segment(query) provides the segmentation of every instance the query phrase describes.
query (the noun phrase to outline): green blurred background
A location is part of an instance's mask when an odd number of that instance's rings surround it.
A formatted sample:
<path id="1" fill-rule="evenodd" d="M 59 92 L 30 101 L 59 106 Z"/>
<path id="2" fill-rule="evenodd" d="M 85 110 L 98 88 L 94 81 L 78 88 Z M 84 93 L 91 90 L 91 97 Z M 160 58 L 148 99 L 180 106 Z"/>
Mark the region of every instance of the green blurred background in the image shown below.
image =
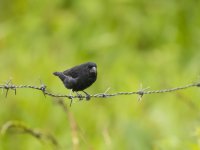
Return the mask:
<path id="1" fill-rule="evenodd" d="M 56 93 L 68 94 L 69 90 L 65 89 L 59 79 L 52 75 L 52 72 L 64 70 L 78 64 L 88 61 L 95 61 L 98 66 L 98 80 L 87 90 L 90 94 L 101 93 L 110 87 L 109 93 L 124 91 L 137 91 L 142 83 L 144 88 L 149 86 L 151 90 L 170 88 L 188 84 L 199 80 L 200 68 L 200 1 L 196 0 L 155 0 L 151 1 L 141 0 L 63 0 L 52 1 L 42 0 L 0 0 L 0 83 L 3 84 L 10 79 L 16 84 L 23 84 L 40 85 L 40 79 L 46 84 L 48 89 Z M 42 92 L 29 89 L 18 89 L 16 97 L 13 90 L 5 99 L 5 91 L 0 96 L 0 126 L 10 120 L 17 120 L 32 128 L 37 128 L 53 135 L 59 143 L 59 149 L 91 149 L 100 150 L 104 149 L 111 150 L 123 149 L 132 150 L 196 150 L 200 149 L 200 116 L 199 112 L 200 106 L 200 96 L 198 88 L 192 88 L 187 90 L 169 93 L 150 95 L 145 95 L 142 101 L 138 103 L 138 96 L 120 96 L 104 99 L 93 99 L 89 101 L 75 102 L 69 110 L 80 129 L 78 133 L 79 142 L 76 147 L 73 146 L 70 122 L 62 108 L 52 101 L 51 97 L 44 97 Z M 9 132 L 0 138 L 0 150 L 7 150 L 36 150 L 56 149 L 48 142 L 41 142 L 30 135 L 13 132 Z M 68 106 L 70 100 L 66 99 Z"/>

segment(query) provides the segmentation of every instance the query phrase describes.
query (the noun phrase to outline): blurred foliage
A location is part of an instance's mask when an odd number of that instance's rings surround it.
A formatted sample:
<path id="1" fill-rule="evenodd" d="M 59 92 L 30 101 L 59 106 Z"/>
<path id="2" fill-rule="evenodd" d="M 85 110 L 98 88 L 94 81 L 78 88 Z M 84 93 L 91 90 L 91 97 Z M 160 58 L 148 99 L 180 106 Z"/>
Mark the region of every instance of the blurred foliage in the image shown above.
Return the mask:
<path id="1" fill-rule="evenodd" d="M 55 1 L 23 0 L 0 0 L 0 80 L 3 84 L 12 77 L 14 84 L 27 84 L 40 85 L 39 78 L 54 92 L 61 93 L 68 93 L 59 80 L 53 76 L 52 72 L 66 69 L 82 62 L 93 61 L 98 64 L 98 79 L 94 85 L 87 90 L 90 93 L 97 93 L 105 91 L 108 87 L 112 89 L 108 92 L 129 91 L 136 91 L 141 85 L 154 89 L 163 89 L 191 83 L 199 79 L 200 69 L 200 50 L 200 1 L 196 0 L 167 0 L 155 0 L 151 1 L 139 0 L 84 0 L 59 0 Z M 199 89 L 195 88 L 170 94 L 148 95 L 144 97 L 142 102 L 138 104 L 136 96 L 122 96 L 105 99 L 96 99 L 88 102 L 84 101 L 75 103 L 69 110 L 73 115 L 80 129 L 81 134 L 78 149 L 110 149 L 169 150 L 200 149 L 199 138 L 200 121 L 199 111 L 200 107 L 199 96 Z M 65 112 L 57 105 L 53 103 L 50 97 L 45 98 L 41 92 L 34 91 L 27 89 L 17 90 L 17 96 L 10 92 L 7 98 L 1 95 L 0 116 L 0 126 L 10 120 L 17 120 L 27 123 L 29 127 L 42 129 L 54 135 L 62 149 L 73 149 L 70 124 Z M 52 149 L 49 145 L 41 142 L 27 135 L 10 133 L 0 137 L 0 149 L 5 150 L 13 149 L 18 150 L 23 149 L 34 150 Z"/>

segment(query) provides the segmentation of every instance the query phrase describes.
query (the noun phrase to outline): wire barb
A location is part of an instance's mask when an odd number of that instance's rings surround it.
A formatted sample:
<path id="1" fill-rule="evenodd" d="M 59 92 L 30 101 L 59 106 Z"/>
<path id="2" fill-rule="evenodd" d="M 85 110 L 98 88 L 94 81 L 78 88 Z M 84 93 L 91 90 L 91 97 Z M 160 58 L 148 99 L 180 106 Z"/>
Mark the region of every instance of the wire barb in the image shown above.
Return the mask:
<path id="1" fill-rule="evenodd" d="M 2 93 L 4 88 L 6 91 L 5 97 L 7 97 L 9 89 L 11 89 L 15 91 L 15 96 L 16 94 L 16 85 L 15 87 L 12 83 L 12 80 L 11 79 L 7 81 L 5 85 L 3 85 L 2 91 Z"/>
<path id="2" fill-rule="evenodd" d="M 138 99 L 139 103 L 141 101 L 143 96 L 144 96 L 145 93 L 144 92 L 148 89 L 150 88 L 148 87 L 143 89 L 142 87 L 142 83 L 140 86 L 140 90 L 136 93 L 139 95 Z"/>
<path id="3" fill-rule="evenodd" d="M 43 94 L 46 99 L 46 93 L 45 92 L 47 87 L 42 81 L 41 79 L 40 81 L 40 85 L 41 83 L 40 89 L 43 93 Z"/>

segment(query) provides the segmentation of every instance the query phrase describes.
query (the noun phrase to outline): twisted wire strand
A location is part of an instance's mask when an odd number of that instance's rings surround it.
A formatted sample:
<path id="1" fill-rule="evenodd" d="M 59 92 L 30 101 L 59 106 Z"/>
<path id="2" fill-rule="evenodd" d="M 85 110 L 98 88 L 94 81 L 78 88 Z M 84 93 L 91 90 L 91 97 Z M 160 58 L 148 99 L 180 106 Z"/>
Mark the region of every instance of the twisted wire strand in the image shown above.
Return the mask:
<path id="1" fill-rule="evenodd" d="M 150 90 L 142 89 L 138 91 L 128 92 L 120 92 L 108 94 L 108 90 L 105 91 L 107 92 L 95 94 L 93 95 L 89 95 L 90 98 L 105 98 L 117 96 L 122 95 L 134 95 L 134 94 L 138 95 L 142 97 L 143 95 L 152 94 L 157 94 L 161 93 L 174 92 L 176 91 L 185 89 L 193 87 L 200 87 L 200 82 L 196 82 L 198 83 L 194 83 L 179 87 L 172 88 L 168 89 L 156 90 Z M 2 85 L 0 85 L 0 89 L 5 89 L 6 91 L 6 97 L 7 95 L 9 90 L 15 90 L 15 95 L 16 93 L 16 89 L 25 88 L 29 88 L 42 91 L 44 95 L 47 95 L 53 97 L 61 97 L 71 99 L 77 99 L 75 98 L 82 99 L 88 99 L 88 97 L 83 95 L 78 94 L 73 96 L 64 94 L 57 94 L 50 92 L 46 90 L 47 86 L 43 84 L 39 85 L 41 86 L 27 85 L 15 85 L 10 82 L 7 83 Z"/>

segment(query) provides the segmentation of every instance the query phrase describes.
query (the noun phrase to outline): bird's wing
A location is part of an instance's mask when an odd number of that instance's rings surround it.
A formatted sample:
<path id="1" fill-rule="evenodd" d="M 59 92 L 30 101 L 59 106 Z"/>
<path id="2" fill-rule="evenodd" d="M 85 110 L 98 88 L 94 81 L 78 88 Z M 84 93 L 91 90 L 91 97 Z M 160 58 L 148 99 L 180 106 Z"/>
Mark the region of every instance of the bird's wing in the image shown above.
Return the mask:
<path id="1" fill-rule="evenodd" d="M 72 89 L 77 83 L 77 79 L 69 76 L 66 76 L 63 82 L 65 86 L 69 89 Z"/>
<path id="2" fill-rule="evenodd" d="M 69 76 L 73 78 L 77 78 L 79 73 L 78 68 L 70 68 L 72 69 L 65 70 L 63 73 L 64 75 Z"/>

